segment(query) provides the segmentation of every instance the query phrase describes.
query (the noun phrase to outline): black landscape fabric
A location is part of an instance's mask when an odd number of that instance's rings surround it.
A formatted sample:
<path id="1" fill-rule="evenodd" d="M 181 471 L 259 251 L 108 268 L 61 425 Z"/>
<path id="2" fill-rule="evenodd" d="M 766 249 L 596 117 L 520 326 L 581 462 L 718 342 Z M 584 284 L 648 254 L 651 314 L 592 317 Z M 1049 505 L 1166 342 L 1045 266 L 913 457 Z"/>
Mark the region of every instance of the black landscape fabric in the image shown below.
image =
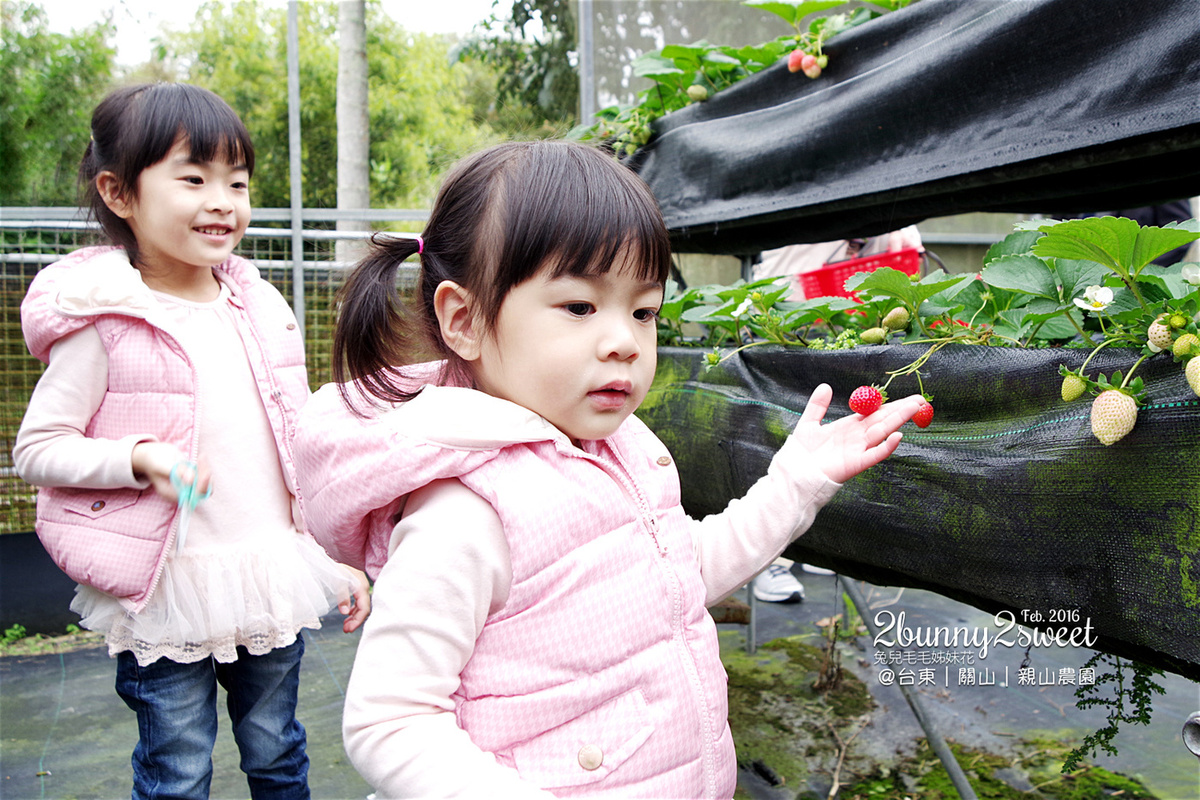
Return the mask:
<path id="1" fill-rule="evenodd" d="M 1089 353 L 1081 349 L 1024 349 L 961 344 L 936 351 L 923 368 L 925 389 L 933 393 L 937 416 L 926 430 L 906 423 L 900 448 L 888 459 L 847 482 L 786 555 L 876 584 L 928 589 L 992 612 L 1009 609 L 1020 623 L 1026 611 L 1052 623 L 1052 614 L 1065 612 L 1091 624 L 1098 648 L 1200 680 L 1200 403 L 1168 353 L 1145 361 L 1136 373 L 1145 379 L 1147 399 L 1130 434 L 1106 447 L 1091 435 L 1088 398 L 1065 404 L 1059 395 L 1058 364 L 1078 368 Z M 720 511 L 762 476 L 819 382 L 829 382 L 835 393 L 827 420 L 850 413 L 845 404 L 852 390 L 914 361 L 926 345 L 889 345 L 842 351 L 820 351 L 770 345 L 751 348 L 706 372 L 703 348 L 662 348 L 655 383 L 638 414 L 671 449 L 680 470 L 684 508 L 696 518 Z M 1090 366 L 1106 374 L 1129 369 L 1138 355 L 1110 349 L 1097 354 Z M 897 398 L 917 391 L 914 377 L 895 380 L 888 393 Z"/>
<path id="2" fill-rule="evenodd" d="M 827 44 L 828 68 L 814 81 L 779 63 L 711 97 L 660 119 L 652 141 L 625 161 L 647 181 L 664 211 L 676 251 L 744 255 L 787 244 L 879 234 L 932 217 L 979 211 L 1065 214 L 1148 205 L 1200 194 L 1200 3 L 1190 0 L 923 0 L 838 35 Z"/>

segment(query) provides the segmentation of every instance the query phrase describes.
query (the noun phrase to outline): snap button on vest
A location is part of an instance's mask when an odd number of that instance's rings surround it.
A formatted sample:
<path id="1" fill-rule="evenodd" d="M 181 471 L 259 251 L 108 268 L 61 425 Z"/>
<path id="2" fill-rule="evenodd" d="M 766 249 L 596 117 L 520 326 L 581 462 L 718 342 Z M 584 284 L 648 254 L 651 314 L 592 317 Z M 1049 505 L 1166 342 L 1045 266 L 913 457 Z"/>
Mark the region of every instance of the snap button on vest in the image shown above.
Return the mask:
<path id="1" fill-rule="evenodd" d="M 660 466 L 666 467 L 670 465 L 671 461 L 671 457 L 663 455 L 657 458 L 656 463 Z"/>
<path id="2" fill-rule="evenodd" d="M 598 745 L 590 744 L 582 747 L 578 754 L 578 762 L 582 768 L 589 771 L 593 771 L 601 766 L 603 762 L 603 751 Z"/>
<path id="3" fill-rule="evenodd" d="M 99 511 L 103 509 L 106 505 L 105 501 L 101 500 L 96 500 L 91 506 L 91 511 Z"/>
<path id="4" fill-rule="evenodd" d="M 287 330 L 295 330 L 297 326 L 295 323 L 288 323 L 286 327 L 287 327 Z"/>

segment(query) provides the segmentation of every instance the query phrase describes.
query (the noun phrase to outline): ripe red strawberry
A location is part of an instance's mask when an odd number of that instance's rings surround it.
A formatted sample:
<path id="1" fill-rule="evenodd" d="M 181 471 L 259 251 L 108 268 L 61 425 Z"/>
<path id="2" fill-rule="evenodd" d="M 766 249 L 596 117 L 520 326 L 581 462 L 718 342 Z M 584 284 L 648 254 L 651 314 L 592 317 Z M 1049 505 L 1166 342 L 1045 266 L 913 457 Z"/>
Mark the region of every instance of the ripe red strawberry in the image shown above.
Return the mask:
<path id="1" fill-rule="evenodd" d="M 1098 440 L 1107 446 L 1116 442 L 1132 430 L 1137 420 L 1137 404 L 1133 397 L 1117 389 L 1109 389 L 1101 393 L 1093 402 L 1090 418 L 1092 431 Z"/>
<path id="2" fill-rule="evenodd" d="M 801 49 L 797 48 L 790 53 L 788 59 L 788 70 L 793 73 L 801 71 L 802 67 L 802 60 L 806 54 Z"/>
<path id="3" fill-rule="evenodd" d="M 926 428 L 931 424 L 934 414 L 934 409 L 931 403 L 926 400 L 918 409 L 911 419 L 920 428 Z"/>
<path id="4" fill-rule="evenodd" d="M 801 68 L 807 77 L 812 78 L 818 78 L 822 71 L 822 69 L 815 56 L 806 53 L 800 60 Z"/>
<path id="5" fill-rule="evenodd" d="M 853 391 L 849 399 L 849 406 L 851 410 L 864 416 L 868 416 L 878 410 L 886 399 L 881 390 L 874 386 L 860 386 Z"/>

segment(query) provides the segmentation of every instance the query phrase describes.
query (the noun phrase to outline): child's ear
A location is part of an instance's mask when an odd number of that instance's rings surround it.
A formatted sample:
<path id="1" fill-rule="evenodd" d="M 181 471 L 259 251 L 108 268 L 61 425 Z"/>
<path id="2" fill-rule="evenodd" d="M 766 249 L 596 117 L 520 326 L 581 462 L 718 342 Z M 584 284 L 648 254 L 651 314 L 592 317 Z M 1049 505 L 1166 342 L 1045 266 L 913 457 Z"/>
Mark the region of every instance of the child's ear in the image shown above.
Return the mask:
<path id="1" fill-rule="evenodd" d="M 473 299 L 469 291 L 455 282 L 445 280 L 438 285 L 434 295 L 434 308 L 442 338 L 450 349 L 467 362 L 475 361 L 480 355 L 482 343 L 473 303 Z"/>
<path id="2" fill-rule="evenodd" d="M 126 220 L 132 213 L 132 207 L 120 181 L 112 171 L 102 171 L 96 176 L 95 180 L 97 191 L 107 207 L 117 216 Z"/>

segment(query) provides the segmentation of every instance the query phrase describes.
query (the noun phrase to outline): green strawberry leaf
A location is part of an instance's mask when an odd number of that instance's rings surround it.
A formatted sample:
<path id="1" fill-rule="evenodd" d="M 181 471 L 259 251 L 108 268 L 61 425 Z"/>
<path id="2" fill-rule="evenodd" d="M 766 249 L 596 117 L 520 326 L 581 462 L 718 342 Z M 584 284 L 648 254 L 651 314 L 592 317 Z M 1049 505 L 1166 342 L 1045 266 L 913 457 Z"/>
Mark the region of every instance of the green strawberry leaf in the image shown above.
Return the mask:
<path id="1" fill-rule="evenodd" d="M 1087 259 L 1103 265 L 1120 275 L 1134 277 L 1155 258 L 1178 247 L 1200 238 L 1200 234 L 1177 226 L 1155 227 L 1141 227 L 1133 220 L 1121 217 L 1095 217 L 1044 224 L 1037 229 L 1046 233 L 1032 248 L 1034 254 L 1046 258 Z"/>
<path id="2" fill-rule="evenodd" d="M 1021 254 L 1019 255 L 1005 255 L 991 260 L 981 273 L 982 278 L 987 285 L 1052 299 L 1058 299 L 1058 281 L 1046 262 L 1033 255 Z"/>
<path id="3" fill-rule="evenodd" d="M 988 264 L 993 260 L 1003 256 L 1029 254 L 1034 243 L 1044 235 L 1039 231 L 1017 231 L 1008 235 L 1002 240 L 991 245 L 984 258 L 984 265 Z"/>
<path id="4" fill-rule="evenodd" d="M 845 289 L 853 291 L 857 291 L 867 295 L 894 297 L 914 309 L 919 309 L 922 303 L 942 291 L 958 284 L 963 280 L 963 276 L 956 276 L 948 280 L 944 279 L 946 275 L 941 269 L 926 276 L 918 283 L 914 283 L 907 274 L 889 267 L 884 267 L 874 271 L 857 273 L 846 280 Z"/>
<path id="5" fill-rule="evenodd" d="M 781 17 L 791 25 L 796 25 L 798 21 L 811 14 L 845 5 L 847 0 L 744 0 L 743 5 L 769 12 Z"/>
<path id="6" fill-rule="evenodd" d="M 641 55 L 631 63 L 635 76 L 658 80 L 664 80 L 673 76 L 679 77 L 685 72 L 677 66 L 674 60 L 654 52 Z"/>
<path id="7" fill-rule="evenodd" d="M 1092 261 L 1061 258 L 1053 260 L 1052 267 L 1062 291 L 1062 299 L 1069 302 L 1078 297 L 1082 297 L 1088 286 L 1103 285 L 1108 273 L 1103 267 Z"/>

